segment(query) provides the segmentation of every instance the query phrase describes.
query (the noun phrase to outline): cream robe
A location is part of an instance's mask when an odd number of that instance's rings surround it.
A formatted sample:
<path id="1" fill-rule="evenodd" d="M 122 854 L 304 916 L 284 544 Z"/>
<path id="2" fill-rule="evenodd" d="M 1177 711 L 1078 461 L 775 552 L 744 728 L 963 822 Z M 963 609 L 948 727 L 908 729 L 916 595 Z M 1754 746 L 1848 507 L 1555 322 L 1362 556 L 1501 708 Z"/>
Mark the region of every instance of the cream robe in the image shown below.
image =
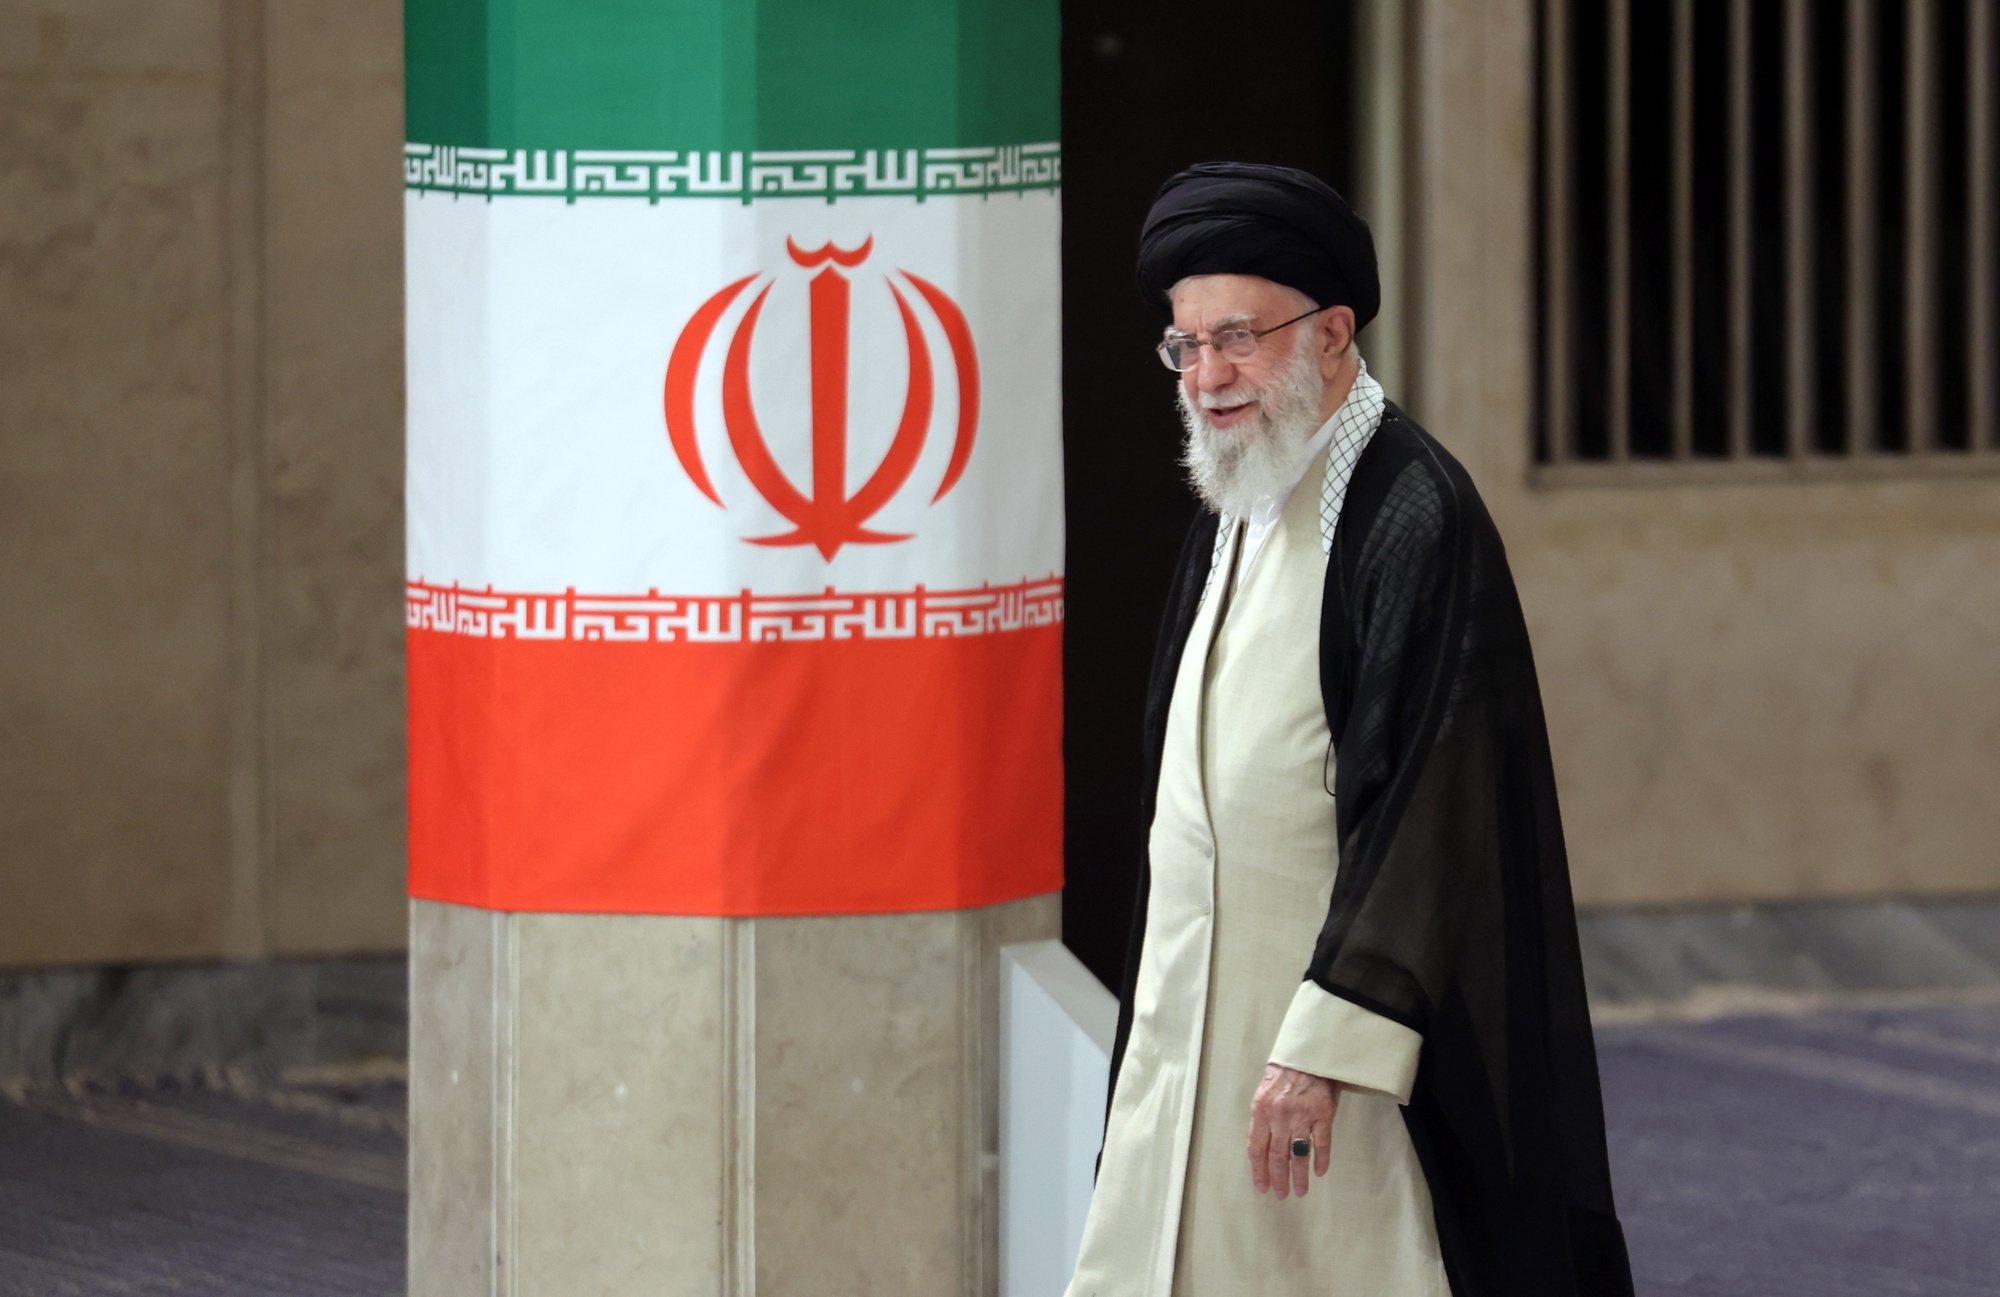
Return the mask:
<path id="1" fill-rule="evenodd" d="M 1152 881 L 1131 1032 L 1109 1119 L 1100 1172 L 1069 1297 L 1447 1297 L 1427 1188 L 1397 1106 L 1409 1098 L 1420 1040 L 1415 1033 L 1300 980 L 1329 904 L 1337 850 L 1330 741 L 1318 681 L 1318 623 L 1327 559 L 1318 534 L 1315 491 L 1296 489 L 1249 571 L 1234 579 L 1244 527 L 1234 526 L 1190 636 L 1170 703 L 1156 811 L 1149 842 Z M 1343 1082 L 1332 1135 L 1330 1171 L 1301 1199 L 1256 1194 L 1245 1155 L 1251 1100 L 1269 1060 Z M 1304 480 L 1320 481 L 1324 455 Z"/>

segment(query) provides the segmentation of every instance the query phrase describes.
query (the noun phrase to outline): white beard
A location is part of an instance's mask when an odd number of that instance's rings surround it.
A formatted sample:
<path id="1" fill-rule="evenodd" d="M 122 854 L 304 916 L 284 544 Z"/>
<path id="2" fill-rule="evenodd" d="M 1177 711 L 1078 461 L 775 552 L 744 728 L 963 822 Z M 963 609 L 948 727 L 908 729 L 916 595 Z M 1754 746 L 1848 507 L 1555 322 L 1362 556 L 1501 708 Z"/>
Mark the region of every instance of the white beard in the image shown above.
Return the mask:
<path id="1" fill-rule="evenodd" d="M 1324 421 L 1320 411 L 1325 386 L 1315 358 L 1319 332 L 1302 329 L 1291 353 L 1263 389 L 1233 387 L 1201 395 L 1202 407 L 1190 403 L 1184 382 L 1175 388 L 1185 433 L 1182 463 L 1197 494 L 1213 511 L 1239 518 L 1246 516 L 1258 500 L 1276 495 L 1294 485 L 1305 449 Z M 1259 411 L 1228 430 L 1215 428 L 1205 409 L 1238 405 L 1247 399 L 1260 402 Z"/>

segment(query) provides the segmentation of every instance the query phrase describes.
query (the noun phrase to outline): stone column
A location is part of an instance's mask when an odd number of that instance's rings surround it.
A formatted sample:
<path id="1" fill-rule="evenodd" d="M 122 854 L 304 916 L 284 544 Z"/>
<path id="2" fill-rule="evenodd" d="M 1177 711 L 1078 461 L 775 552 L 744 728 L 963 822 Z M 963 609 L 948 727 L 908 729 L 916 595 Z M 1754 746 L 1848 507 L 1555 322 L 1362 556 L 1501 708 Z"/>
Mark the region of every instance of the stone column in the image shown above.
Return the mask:
<path id="1" fill-rule="evenodd" d="M 1060 866 L 1061 527 L 1054 0 L 768 0 L 755 6 L 618 6 L 606 0 L 410 0 L 407 9 L 408 634 L 412 1027 L 411 1293 L 978 1297 L 995 1287 L 997 945 L 1055 934 Z"/>
<path id="2" fill-rule="evenodd" d="M 997 946 L 1056 934 L 1060 918 L 1054 895 L 972 910 L 904 915 L 754 919 L 507 914 L 427 901 L 412 902 L 412 975 L 410 1292 L 416 1297 L 496 1293 L 525 1297 L 891 1294 L 976 1297 L 995 1291 Z"/>

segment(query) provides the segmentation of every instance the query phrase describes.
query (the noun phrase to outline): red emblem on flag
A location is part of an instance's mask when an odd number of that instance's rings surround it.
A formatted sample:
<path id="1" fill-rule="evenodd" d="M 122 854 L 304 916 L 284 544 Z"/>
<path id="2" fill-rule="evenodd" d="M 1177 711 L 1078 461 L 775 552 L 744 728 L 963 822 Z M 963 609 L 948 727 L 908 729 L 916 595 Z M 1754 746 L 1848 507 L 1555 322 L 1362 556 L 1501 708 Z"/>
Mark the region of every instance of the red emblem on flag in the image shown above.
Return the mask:
<path id="1" fill-rule="evenodd" d="M 822 267 L 809 283 L 811 483 L 803 490 L 788 477 L 772 454 L 752 404 L 749 380 L 750 347 L 773 280 L 756 293 L 729 340 L 722 373 L 722 413 L 729 444 L 751 485 L 793 528 L 780 534 L 745 539 L 769 546 L 811 545 L 829 560 L 845 544 L 898 542 L 910 537 L 871 529 L 870 520 L 906 486 L 928 436 L 933 415 L 934 377 L 930 349 L 910 300 L 893 276 L 883 276 L 899 313 L 908 354 L 908 378 L 901 416 L 886 454 L 857 490 L 848 490 L 848 385 L 850 346 L 850 281 L 843 272 L 858 268 L 873 250 L 872 236 L 855 249 L 840 249 L 830 242 L 809 252 L 786 239 L 791 260 L 807 269 Z M 672 447 L 693 485 L 719 507 L 723 503 L 702 463 L 694 424 L 695 386 L 701 360 L 724 313 L 759 276 L 755 273 L 728 284 L 706 300 L 685 325 L 671 353 L 664 385 L 665 418 Z M 979 374 L 973 342 L 963 311 L 944 290 L 905 269 L 897 272 L 934 319 L 947 342 L 957 377 L 958 413 L 952 457 L 931 503 L 941 500 L 961 478 L 972 449 L 979 408 Z"/>

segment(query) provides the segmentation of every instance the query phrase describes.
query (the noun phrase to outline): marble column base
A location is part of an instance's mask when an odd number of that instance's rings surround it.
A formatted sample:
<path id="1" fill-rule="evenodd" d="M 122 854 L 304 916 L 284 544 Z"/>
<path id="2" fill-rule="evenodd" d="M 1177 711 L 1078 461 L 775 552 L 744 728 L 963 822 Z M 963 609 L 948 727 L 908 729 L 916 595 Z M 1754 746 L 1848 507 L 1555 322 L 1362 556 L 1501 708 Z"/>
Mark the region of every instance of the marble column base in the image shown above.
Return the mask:
<path id="1" fill-rule="evenodd" d="M 1053 895 L 981 910 L 859 917 L 757 919 L 501 914 L 429 902 L 412 902 L 410 1287 L 412 1297 L 612 1295 L 974 1297 L 993 1292 L 996 1218 L 998 945 L 1056 935 L 1059 903 Z"/>

